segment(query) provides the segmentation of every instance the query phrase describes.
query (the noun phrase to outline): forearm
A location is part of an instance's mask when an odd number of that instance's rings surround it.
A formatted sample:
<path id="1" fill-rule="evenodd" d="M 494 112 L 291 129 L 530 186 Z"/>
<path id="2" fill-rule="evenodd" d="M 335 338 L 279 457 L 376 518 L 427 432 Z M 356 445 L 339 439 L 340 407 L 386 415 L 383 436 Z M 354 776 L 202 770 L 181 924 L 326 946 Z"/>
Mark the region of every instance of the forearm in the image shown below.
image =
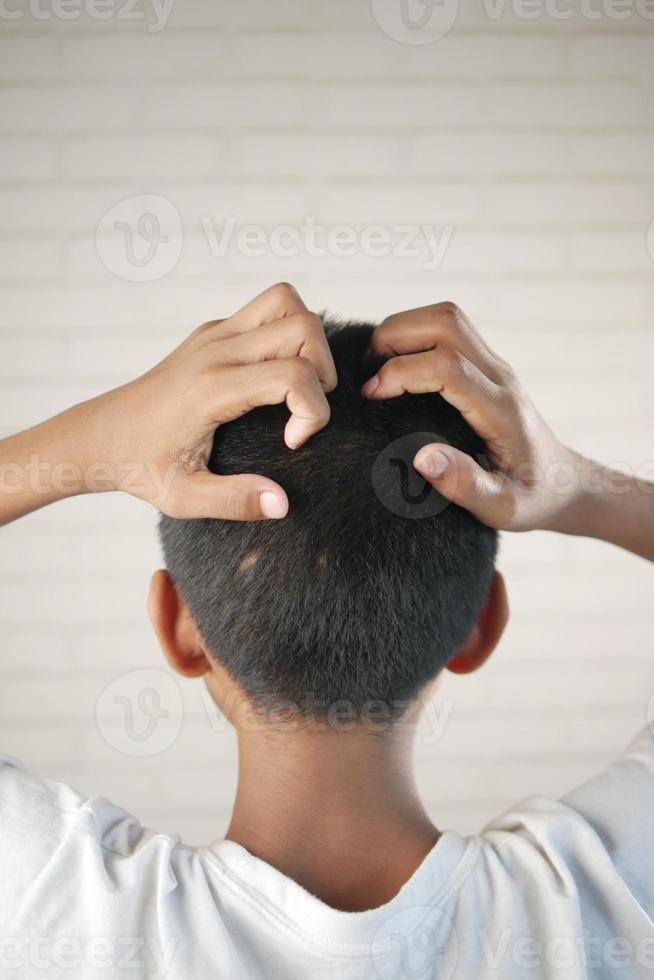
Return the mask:
<path id="1" fill-rule="evenodd" d="M 94 402 L 86 402 L 76 406 L 48 420 L 0 441 L 0 525 L 4 525 L 46 505 L 61 499 L 89 491 L 93 467 L 85 446 L 94 421 Z"/>
<path id="2" fill-rule="evenodd" d="M 17 435 L 0 440 L 0 526 L 62 498 L 90 492 L 123 491 L 175 518 L 252 521 L 284 518 L 289 510 L 287 494 L 273 479 L 255 473 L 215 474 L 207 467 L 217 427 L 259 406 L 285 404 L 290 412 L 283 436 L 288 448 L 297 448 L 327 424 L 330 408 L 325 394 L 337 387 L 336 369 L 321 319 L 308 310 L 292 286 L 280 283 L 264 291 L 229 319 L 209 321 L 196 329 L 174 350 L 145 374 Z"/>
<path id="3" fill-rule="evenodd" d="M 631 476 L 579 457 L 579 489 L 570 504 L 563 509 L 551 529 L 565 533 L 596 538 L 606 541 L 654 562 L 654 483 Z"/>

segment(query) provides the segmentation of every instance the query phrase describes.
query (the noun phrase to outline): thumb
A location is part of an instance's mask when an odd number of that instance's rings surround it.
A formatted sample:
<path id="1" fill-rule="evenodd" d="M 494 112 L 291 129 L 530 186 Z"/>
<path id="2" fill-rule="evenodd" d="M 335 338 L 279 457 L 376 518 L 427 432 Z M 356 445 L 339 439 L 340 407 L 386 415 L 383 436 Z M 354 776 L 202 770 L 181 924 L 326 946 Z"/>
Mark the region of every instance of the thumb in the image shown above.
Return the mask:
<path id="1" fill-rule="evenodd" d="M 278 484 L 264 477 L 252 474 L 241 474 L 233 476 L 218 476 L 205 469 L 186 475 L 179 475 L 161 509 L 169 516 L 182 519 L 211 518 L 225 520 L 248 521 L 285 517 L 288 511 L 288 497 Z"/>
<path id="2" fill-rule="evenodd" d="M 510 507 L 510 490 L 508 480 L 502 475 L 486 471 L 470 456 L 446 444 L 430 444 L 421 448 L 414 459 L 414 467 L 443 497 L 469 511 L 483 523 L 496 528 L 504 526 L 507 520 Z"/>

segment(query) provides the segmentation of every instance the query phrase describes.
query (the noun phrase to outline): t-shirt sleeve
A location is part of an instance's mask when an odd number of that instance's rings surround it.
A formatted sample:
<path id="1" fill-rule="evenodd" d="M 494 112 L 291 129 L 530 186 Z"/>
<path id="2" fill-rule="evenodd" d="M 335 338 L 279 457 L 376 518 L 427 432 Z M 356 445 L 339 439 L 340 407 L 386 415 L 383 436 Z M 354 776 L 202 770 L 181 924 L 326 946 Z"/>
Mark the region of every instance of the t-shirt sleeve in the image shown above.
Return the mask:
<path id="1" fill-rule="evenodd" d="M 594 829 L 623 879 L 649 916 L 654 920 L 654 732 L 647 726 L 635 739 L 621 757 L 601 772 L 562 798 L 562 802 L 580 814 Z"/>
<path id="2" fill-rule="evenodd" d="M 0 859 L 2 863 L 2 874 L 0 878 L 0 921 L 5 928 L 11 920 L 20 916 L 27 896 L 38 889 L 40 879 L 52 858 L 59 850 L 69 822 L 84 802 L 74 790 L 31 776 L 17 760 L 7 756 L 0 756 Z"/>
<path id="3" fill-rule="evenodd" d="M 0 756 L 0 926 L 6 930 L 31 925 L 31 915 L 39 914 L 41 922 L 50 915 L 55 922 L 64 908 L 75 903 L 84 904 L 87 912 L 94 907 L 101 911 L 102 903 L 97 898 L 133 888 L 147 863 L 147 842 L 152 836 L 129 814 L 103 798 L 83 796 L 70 786 L 43 778 L 26 771 L 18 761 L 10 757 Z M 175 842 L 162 835 L 159 839 L 159 851 Z M 139 860 L 131 860 L 140 846 Z"/>

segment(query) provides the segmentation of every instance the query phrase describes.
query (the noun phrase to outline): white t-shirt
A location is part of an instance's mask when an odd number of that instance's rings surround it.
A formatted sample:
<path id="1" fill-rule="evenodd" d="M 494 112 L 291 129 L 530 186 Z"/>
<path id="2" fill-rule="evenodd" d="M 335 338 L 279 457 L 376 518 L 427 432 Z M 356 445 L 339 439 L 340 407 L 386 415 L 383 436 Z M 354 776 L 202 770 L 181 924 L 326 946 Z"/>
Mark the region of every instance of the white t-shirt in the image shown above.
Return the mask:
<path id="1" fill-rule="evenodd" d="M 101 798 L 86 799 L 73 790 L 26 773 L 13 759 L 0 758 L 0 977 L 11 978 L 151 978 L 177 980 L 295 980 L 384 980 L 538 978 L 654 978 L 654 737 L 645 730 L 618 762 L 559 802 L 537 797 L 519 804 L 489 825 L 481 835 L 465 839 L 447 830 L 395 898 L 380 908 L 356 914 L 334 910 L 232 841 L 196 848 L 182 845 L 177 838 L 144 829 L 131 815 Z"/>

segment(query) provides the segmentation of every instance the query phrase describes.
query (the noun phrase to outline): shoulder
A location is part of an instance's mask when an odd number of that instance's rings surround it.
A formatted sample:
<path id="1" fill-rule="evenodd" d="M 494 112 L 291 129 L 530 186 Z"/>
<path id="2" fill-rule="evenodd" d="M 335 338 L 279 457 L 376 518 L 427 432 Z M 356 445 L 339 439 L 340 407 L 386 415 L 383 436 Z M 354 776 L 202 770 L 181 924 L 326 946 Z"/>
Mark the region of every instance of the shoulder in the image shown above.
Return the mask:
<path id="1" fill-rule="evenodd" d="M 47 838 L 55 837 L 63 823 L 74 820 L 84 805 L 84 798 L 71 787 L 36 776 L 26 770 L 16 758 L 0 755 L 0 843 L 3 849 L 37 830 Z"/>
<path id="2" fill-rule="evenodd" d="M 509 873 L 531 881 L 537 886 L 546 882 L 552 893 L 583 900 L 592 892 L 621 896 L 624 902 L 634 900 L 654 919 L 654 738 L 650 729 L 644 729 L 619 758 L 579 787 L 557 800 L 535 796 L 511 808 L 489 824 L 482 834 L 489 860 Z"/>
<path id="3" fill-rule="evenodd" d="M 25 770 L 17 760 L 0 755 L 0 858 L 3 870 L 0 880 L 0 916 L 4 917 L 13 909 L 24 908 L 27 895 L 37 902 L 38 894 L 51 895 L 56 891 L 67 904 L 79 903 L 102 892 L 116 898 L 138 878 L 155 891 L 163 887 L 169 891 L 176 886 L 176 875 L 170 871 L 173 864 L 183 871 L 184 861 L 193 861 L 194 850 L 181 845 L 177 836 L 156 833 L 144 827 L 127 811 L 101 797 L 87 797 L 67 785 L 37 776 Z"/>

